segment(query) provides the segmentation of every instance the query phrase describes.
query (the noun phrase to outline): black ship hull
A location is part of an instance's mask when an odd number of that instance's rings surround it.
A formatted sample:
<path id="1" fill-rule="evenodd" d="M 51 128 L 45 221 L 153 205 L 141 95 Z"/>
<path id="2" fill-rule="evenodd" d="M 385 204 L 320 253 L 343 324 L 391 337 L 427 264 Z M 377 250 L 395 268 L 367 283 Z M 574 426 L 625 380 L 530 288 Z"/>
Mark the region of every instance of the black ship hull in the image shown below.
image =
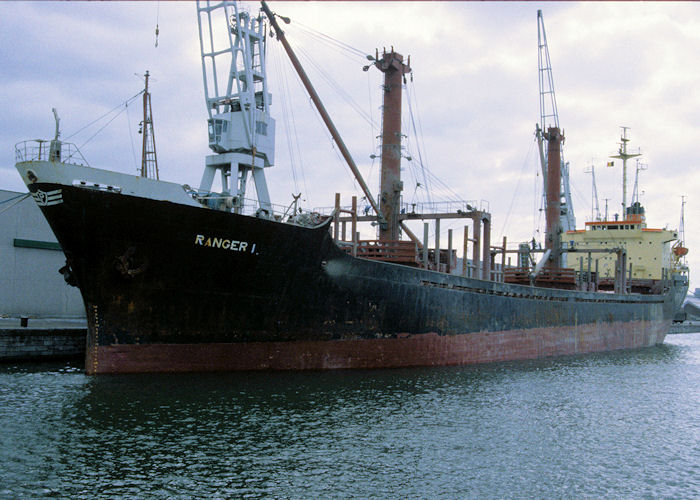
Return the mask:
<path id="1" fill-rule="evenodd" d="M 357 368 L 465 364 L 642 347 L 662 343 L 674 314 L 685 295 L 686 284 L 673 285 L 662 295 L 620 295 L 539 288 L 478 280 L 405 266 L 351 257 L 336 246 L 326 225 L 310 228 L 128 194 L 55 183 L 28 183 L 31 192 L 61 192 L 61 202 L 41 207 L 66 255 L 71 277 L 83 293 L 88 322 L 86 370 L 90 373 L 164 371 Z"/>

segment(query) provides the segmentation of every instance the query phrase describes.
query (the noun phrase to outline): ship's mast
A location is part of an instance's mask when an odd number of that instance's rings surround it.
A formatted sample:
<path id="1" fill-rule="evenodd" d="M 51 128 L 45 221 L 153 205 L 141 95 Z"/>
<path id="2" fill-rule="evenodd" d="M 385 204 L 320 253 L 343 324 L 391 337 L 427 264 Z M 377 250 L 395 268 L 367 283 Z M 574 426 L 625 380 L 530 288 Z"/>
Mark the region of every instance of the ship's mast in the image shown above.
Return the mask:
<path id="1" fill-rule="evenodd" d="M 159 179 L 159 174 L 157 160 L 152 116 L 151 99 L 151 95 L 148 88 L 149 78 L 149 73 L 147 70 L 144 76 L 145 80 L 145 86 L 143 94 L 143 121 L 141 122 L 142 144 L 142 160 L 140 173 L 141 177 L 146 177 Z"/>
<path id="2" fill-rule="evenodd" d="M 406 73 L 410 72 L 410 56 L 408 64 L 403 64 L 403 55 L 394 52 L 393 46 L 390 53 L 384 51 L 381 58 L 375 58 L 374 65 L 384 73 L 381 169 L 381 193 L 380 206 L 387 223 L 384 227 L 380 226 L 379 235 L 379 241 L 395 241 L 400 239 L 399 228 L 400 222 L 399 218 L 401 195 L 403 185 L 400 172 L 401 152 L 401 120 L 402 86 Z"/>
<path id="3" fill-rule="evenodd" d="M 623 163 L 622 198 L 622 217 L 626 218 L 627 198 L 627 160 L 641 155 L 641 153 L 627 153 L 627 144 L 630 140 L 627 136 L 628 127 L 621 126 L 622 132 L 620 146 L 617 155 L 610 156 L 611 158 L 622 159 Z"/>
<path id="4" fill-rule="evenodd" d="M 271 215 L 271 205 L 264 172 L 264 168 L 274 165 L 275 120 L 269 114 L 270 95 L 267 90 L 265 67 L 265 30 L 262 15 L 254 16 L 240 9 L 236 2 L 226 1 L 213 3 L 197 1 L 199 35 L 206 103 L 208 112 L 209 146 L 216 154 L 207 156 L 205 169 L 200 186 L 200 192 L 210 192 L 216 173 L 220 174 L 224 203 L 219 203 L 218 208 L 240 213 L 244 208 L 248 176 L 252 175 L 255 184 L 259 215 Z"/>

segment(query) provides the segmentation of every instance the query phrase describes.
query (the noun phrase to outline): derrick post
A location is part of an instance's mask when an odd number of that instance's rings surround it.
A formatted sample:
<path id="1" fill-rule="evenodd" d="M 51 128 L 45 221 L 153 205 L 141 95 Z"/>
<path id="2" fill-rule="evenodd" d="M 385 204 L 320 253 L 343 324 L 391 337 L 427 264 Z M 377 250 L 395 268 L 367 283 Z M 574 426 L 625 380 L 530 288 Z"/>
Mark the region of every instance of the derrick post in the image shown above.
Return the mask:
<path id="1" fill-rule="evenodd" d="M 448 229 L 448 249 L 447 264 L 447 268 L 446 272 L 449 274 L 451 273 L 452 265 L 452 255 L 453 243 L 452 239 L 453 235 L 453 231 L 452 229 Z"/>
<path id="2" fill-rule="evenodd" d="M 477 279 L 482 279 L 481 269 L 480 264 L 480 253 L 481 231 L 481 214 L 479 213 L 473 219 L 473 231 L 474 235 L 472 252 L 473 258 L 473 264 L 474 273 L 473 277 Z"/>
<path id="3" fill-rule="evenodd" d="M 588 252 L 588 261 L 586 283 L 587 281 L 586 290 L 587 291 L 592 291 L 591 288 L 592 277 L 591 274 L 591 252 Z"/>
<path id="4" fill-rule="evenodd" d="M 383 99 L 382 140 L 381 162 L 380 209 L 386 221 L 385 225 L 380 224 L 379 233 L 379 241 L 394 241 L 399 240 L 399 220 L 401 193 L 403 186 L 400 173 L 401 151 L 401 120 L 402 86 L 404 74 L 410 72 L 409 64 L 403 64 L 403 56 L 391 50 L 388 54 L 385 50 L 382 56 L 375 61 L 374 65 L 384 73 Z"/>
<path id="5" fill-rule="evenodd" d="M 503 247 L 502 245 L 503 250 L 501 262 L 501 265 L 500 278 L 498 281 L 504 282 L 505 280 L 506 259 L 507 247 L 507 237 L 503 235 Z"/>
<path id="6" fill-rule="evenodd" d="M 358 245 L 359 239 L 357 231 L 357 196 L 352 196 L 352 204 L 351 208 L 352 212 L 351 231 L 352 237 L 352 253 L 353 257 L 357 257 Z"/>
<path id="7" fill-rule="evenodd" d="M 428 250 L 429 242 L 429 223 L 425 222 L 424 224 L 423 247 L 422 260 L 424 269 L 429 269 L 428 262 L 428 256 L 429 248 Z"/>
<path id="8" fill-rule="evenodd" d="M 440 272 L 440 220 L 438 217 L 435 221 L 435 267 L 436 271 Z"/>
<path id="9" fill-rule="evenodd" d="M 623 294 L 627 292 L 627 281 L 626 277 L 627 261 L 627 253 L 625 248 L 619 248 L 616 253 L 617 257 L 615 268 L 615 283 L 614 287 L 615 293 Z"/>
<path id="10" fill-rule="evenodd" d="M 547 168 L 546 221 L 546 229 L 545 248 L 551 251 L 548 267 L 551 269 L 556 269 L 561 268 L 562 261 L 561 242 L 561 236 L 562 230 L 560 217 L 561 215 L 561 194 L 560 190 L 561 182 L 561 145 L 563 138 L 558 127 L 550 127 L 546 134 L 548 145 Z"/>
<path id="11" fill-rule="evenodd" d="M 465 224 L 464 228 L 463 249 L 462 275 L 465 277 L 469 277 L 468 266 L 468 252 L 469 232 L 469 228 Z"/>
<path id="12" fill-rule="evenodd" d="M 491 230 L 490 225 L 490 218 L 485 217 L 482 219 L 483 223 L 483 264 L 482 279 L 491 281 L 491 262 L 490 239 L 490 234 Z"/>
<path id="13" fill-rule="evenodd" d="M 333 229 L 333 236 L 334 240 L 338 241 L 339 237 L 339 226 L 340 204 L 340 193 L 335 193 L 335 213 Z"/>

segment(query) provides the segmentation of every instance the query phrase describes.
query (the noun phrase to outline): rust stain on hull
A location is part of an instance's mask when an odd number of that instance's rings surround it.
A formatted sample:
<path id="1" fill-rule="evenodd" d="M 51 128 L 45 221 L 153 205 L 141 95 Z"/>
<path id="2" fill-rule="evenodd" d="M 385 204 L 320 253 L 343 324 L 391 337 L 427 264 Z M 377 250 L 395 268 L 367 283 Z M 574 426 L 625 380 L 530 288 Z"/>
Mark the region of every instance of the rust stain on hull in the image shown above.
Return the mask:
<path id="1" fill-rule="evenodd" d="M 96 354 L 100 362 L 86 366 L 89 373 L 173 372 L 259 370 L 310 370 L 462 365 L 500 361 L 519 360 L 653 346 L 662 343 L 670 325 L 666 321 L 650 322 L 637 322 L 588 324 L 575 327 L 551 327 L 512 331 L 482 332 L 452 335 L 421 334 L 397 338 L 323 341 L 223 343 L 201 344 L 163 344 L 98 346 Z"/>

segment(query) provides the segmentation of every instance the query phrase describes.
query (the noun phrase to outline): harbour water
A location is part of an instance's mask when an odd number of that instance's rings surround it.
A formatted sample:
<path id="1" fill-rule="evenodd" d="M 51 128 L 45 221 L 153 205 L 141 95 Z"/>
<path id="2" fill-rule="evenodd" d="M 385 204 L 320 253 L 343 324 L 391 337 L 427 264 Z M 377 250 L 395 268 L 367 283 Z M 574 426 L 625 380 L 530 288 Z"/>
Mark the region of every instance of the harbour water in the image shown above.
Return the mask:
<path id="1" fill-rule="evenodd" d="M 69 497 L 114 498 L 264 497 L 285 498 L 659 498 L 691 498 L 700 496 L 700 334 L 668 335 L 665 345 L 641 350 L 533 361 L 464 367 L 338 372 L 145 375 L 86 377 L 80 364 L 0 365 L 0 498 Z"/>

